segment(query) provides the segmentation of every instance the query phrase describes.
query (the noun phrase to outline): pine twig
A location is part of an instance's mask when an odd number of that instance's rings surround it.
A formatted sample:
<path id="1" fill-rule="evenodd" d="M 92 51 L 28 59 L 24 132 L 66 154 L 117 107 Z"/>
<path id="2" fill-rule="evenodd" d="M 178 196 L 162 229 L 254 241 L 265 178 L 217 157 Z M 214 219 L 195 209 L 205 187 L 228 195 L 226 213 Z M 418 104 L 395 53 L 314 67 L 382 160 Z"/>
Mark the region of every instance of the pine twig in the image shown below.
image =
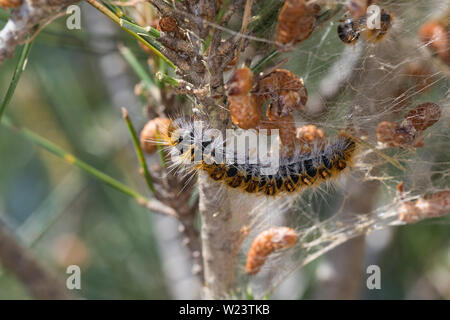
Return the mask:
<path id="1" fill-rule="evenodd" d="M 133 143 L 139 162 L 143 171 L 144 175 L 147 185 L 154 195 L 156 191 L 150 174 L 147 165 L 146 161 L 135 130 L 127 111 L 124 107 L 122 110 L 123 117 L 127 124 Z"/>
<path id="2" fill-rule="evenodd" d="M 33 42 L 27 42 L 23 47 L 17 64 L 14 72 L 13 77 L 8 88 L 6 95 L 0 107 L 0 121 L 5 110 L 11 100 L 16 88 L 22 73 L 26 67 L 27 63 L 27 59 Z"/>
<path id="3" fill-rule="evenodd" d="M 105 6 L 99 2 L 95 0 L 86 0 L 89 4 L 101 12 L 110 19 L 131 35 L 142 44 L 153 52 L 157 56 L 164 60 L 171 68 L 175 69 L 174 63 L 167 57 L 162 53 L 161 48 L 156 42 L 150 40 L 148 41 L 146 40 L 140 35 L 134 31 L 135 29 L 127 27 L 128 25 L 123 22 L 127 21 L 118 17 L 115 13 L 110 10 Z"/>

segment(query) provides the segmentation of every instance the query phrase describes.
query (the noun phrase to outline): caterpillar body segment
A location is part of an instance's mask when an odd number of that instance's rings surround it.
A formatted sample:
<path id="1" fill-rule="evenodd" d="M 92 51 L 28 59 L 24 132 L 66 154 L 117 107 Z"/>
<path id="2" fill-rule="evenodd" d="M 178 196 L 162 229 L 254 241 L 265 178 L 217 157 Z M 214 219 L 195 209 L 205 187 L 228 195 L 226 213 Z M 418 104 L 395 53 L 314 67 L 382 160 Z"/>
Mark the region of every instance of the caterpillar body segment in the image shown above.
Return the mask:
<path id="1" fill-rule="evenodd" d="M 346 169 L 352 165 L 357 146 L 356 141 L 348 134 L 341 132 L 336 139 L 317 146 L 303 148 L 294 155 L 286 157 L 280 159 L 277 172 L 272 175 L 261 175 L 261 165 L 248 163 L 238 163 L 236 154 L 226 158 L 226 141 L 213 139 L 204 141 L 201 138 L 204 130 L 209 130 L 207 124 L 198 133 L 191 122 L 182 120 L 172 124 L 172 129 L 168 131 L 166 142 L 171 149 L 176 149 L 179 153 L 176 157 L 171 156 L 175 166 L 180 166 L 190 170 L 203 170 L 213 180 L 224 184 L 231 188 L 238 189 L 249 194 L 262 194 L 268 196 L 274 196 L 299 192 L 305 188 L 313 187 L 321 183 L 337 177 Z M 173 134 L 175 128 L 181 129 L 182 133 Z"/>

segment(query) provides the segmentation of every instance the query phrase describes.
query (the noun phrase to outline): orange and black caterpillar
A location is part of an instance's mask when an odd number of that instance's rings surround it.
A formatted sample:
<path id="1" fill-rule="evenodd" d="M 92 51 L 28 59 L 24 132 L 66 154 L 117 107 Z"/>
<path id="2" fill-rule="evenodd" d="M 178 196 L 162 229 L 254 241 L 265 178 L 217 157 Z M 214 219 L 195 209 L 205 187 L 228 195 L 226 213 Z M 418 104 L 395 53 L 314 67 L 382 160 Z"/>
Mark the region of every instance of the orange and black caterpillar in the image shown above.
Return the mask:
<path id="1" fill-rule="evenodd" d="M 203 133 L 197 131 L 190 121 L 173 121 L 171 127 L 165 139 L 170 148 L 177 149 L 178 153 L 177 157 L 171 156 L 175 166 L 191 170 L 201 170 L 207 173 L 210 178 L 223 183 L 229 187 L 239 189 L 245 192 L 255 194 L 264 194 L 268 196 L 273 196 L 293 193 L 329 180 L 336 177 L 352 164 L 357 145 L 354 139 L 346 133 L 340 133 L 336 139 L 319 145 L 315 145 L 305 148 L 291 156 L 280 159 L 278 170 L 274 175 L 261 175 L 261 164 L 238 163 L 236 154 L 231 161 L 216 161 L 217 155 L 223 148 L 217 148 L 219 145 L 223 147 L 226 142 L 213 140 L 206 141 L 196 138 Z M 182 129 L 183 133 L 174 135 L 174 129 Z M 201 155 L 199 160 L 195 160 L 197 152 Z M 220 159 L 226 159 L 222 153 Z M 203 128 L 202 131 L 208 128 Z"/>

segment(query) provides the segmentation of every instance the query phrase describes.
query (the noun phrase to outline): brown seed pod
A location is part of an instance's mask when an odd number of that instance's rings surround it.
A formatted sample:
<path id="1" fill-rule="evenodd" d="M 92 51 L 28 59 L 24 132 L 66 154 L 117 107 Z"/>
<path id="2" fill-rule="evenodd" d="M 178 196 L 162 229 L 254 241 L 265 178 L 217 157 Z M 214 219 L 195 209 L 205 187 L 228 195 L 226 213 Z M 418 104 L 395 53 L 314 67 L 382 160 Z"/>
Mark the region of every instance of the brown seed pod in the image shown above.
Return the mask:
<path id="1" fill-rule="evenodd" d="M 13 8 L 20 6 L 23 2 L 23 0 L 0 0 L 0 7 L 3 7 L 4 9 Z"/>
<path id="2" fill-rule="evenodd" d="M 278 17 L 278 23 L 275 40 L 280 48 L 281 49 L 285 48 L 286 45 L 295 45 L 306 39 L 311 35 L 316 18 L 316 14 L 320 11 L 320 7 L 316 4 L 308 6 L 305 0 L 286 0 L 282 8 Z"/>
<path id="3" fill-rule="evenodd" d="M 423 131 L 436 123 L 440 119 L 441 113 L 440 106 L 434 103 L 428 102 L 430 103 L 424 103 L 418 106 L 414 109 L 408 112 L 405 117 L 405 121 L 401 124 L 404 126 L 410 126 L 414 127 L 418 131 Z"/>
<path id="4" fill-rule="evenodd" d="M 171 33 L 172 32 L 176 32 L 178 28 L 178 24 L 175 18 L 168 16 L 166 17 L 161 18 L 158 24 L 159 29 L 162 31 Z"/>
<path id="5" fill-rule="evenodd" d="M 253 85 L 253 72 L 247 67 L 242 67 L 244 68 L 237 69 L 231 77 L 227 84 L 227 95 L 229 96 L 244 95 L 248 93 L 251 89 Z"/>
<path id="6" fill-rule="evenodd" d="M 276 69 L 270 73 L 266 76 L 259 80 L 258 85 L 258 93 L 265 95 L 270 95 L 274 93 L 278 93 L 282 90 L 291 91 L 299 91 L 304 89 L 304 84 L 303 79 L 300 78 L 295 74 L 288 70 L 284 69 Z M 303 99 L 307 99 L 307 97 L 303 97 Z M 307 101 L 302 101 L 305 103 Z"/>
<path id="7" fill-rule="evenodd" d="M 292 247 L 296 242 L 298 235 L 293 229 L 286 227 L 273 227 L 266 230 L 257 235 L 252 244 L 247 256 L 246 267 L 245 269 L 247 274 L 253 275 L 258 273 L 268 256 L 275 251 Z"/>
<path id="8" fill-rule="evenodd" d="M 446 63 L 450 65 L 450 39 L 447 31 L 445 27 L 440 23 L 436 21 L 430 21 L 425 24 L 420 28 L 419 32 L 419 36 L 421 40 L 424 44 L 429 45 L 434 49 L 442 60 Z"/>
<path id="9" fill-rule="evenodd" d="M 168 129 L 171 123 L 171 119 L 158 117 L 151 120 L 147 122 L 147 123 L 142 130 L 140 136 L 140 144 L 142 148 L 147 154 L 151 154 L 157 151 L 157 141 L 162 139 L 163 136 L 167 135 Z"/>
<path id="10" fill-rule="evenodd" d="M 228 98 L 231 118 L 233 123 L 243 129 L 247 130 L 252 128 L 256 128 L 260 122 L 262 118 L 262 112 L 261 107 L 258 106 L 255 97 L 251 95 L 245 95 L 241 96 L 229 96 Z"/>
<path id="11" fill-rule="evenodd" d="M 424 198 L 420 198 L 415 201 L 409 201 L 402 204 L 399 210 L 399 220 L 408 223 L 412 223 L 417 222 L 424 219 L 429 218 L 439 217 L 448 214 L 450 211 L 450 190 L 442 190 L 444 191 L 437 192 L 428 197 Z"/>
<path id="12" fill-rule="evenodd" d="M 265 128 L 270 129 L 279 129 L 279 137 L 282 145 L 281 150 L 282 155 L 288 155 L 292 153 L 295 149 L 296 144 L 299 142 L 296 134 L 297 130 L 294 119 L 292 115 L 290 115 L 279 117 L 270 113 L 269 114 L 269 109 L 266 115 L 268 119 L 264 123 Z"/>
<path id="13" fill-rule="evenodd" d="M 167 16 L 160 19 L 158 25 L 158 29 L 165 32 L 170 33 L 171 33 L 177 38 L 182 39 L 186 39 L 184 32 L 179 28 L 177 20 L 175 18 L 168 16 Z"/>
<path id="14" fill-rule="evenodd" d="M 392 147 L 414 147 L 416 148 L 423 147 L 424 143 L 423 138 L 423 131 L 425 130 L 434 124 L 439 120 L 441 113 L 440 107 L 434 103 L 424 103 L 407 113 L 404 120 L 400 125 L 396 123 L 386 121 L 378 123 L 377 130 L 377 137 L 378 141 L 385 143 Z"/>
<path id="15" fill-rule="evenodd" d="M 317 127 L 314 125 L 306 125 L 296 129 L 297 130 L 296 135 L 299 140 L 302 143 L 311 145 L 316 144 L 321 144 L 325 142 L 327 138 L 325 133 L 322 129 Z"/>
<path id="16" fill-rule="evenodd" d="M 281 69 L 275 69 L 275 70 L 258 81 L 257 87 L 254 93 L 258 99 L 258 104 L 262 106 L 268 99 L 270 102 L 270 113 L 279 117 L 288 115 L 294 110 L 303 110 L 306 104 L 308 97 L 307 91 L 305 86 L 303 80 L 289 70 Z"/>
<path id="17" fill-rule="evenodd" d="M 416 137 L 416 133 L 415 131 L 411 131 L 406 127 L 399 126 L 395 131 L 394 139 L 392 144 L 395 146 L 400 147 L 404 147 L 411 146 L 413 143 Z"/>
<path id="18" fill-rule="evenodd" d="M 416 131 L 413 127 L 409 126 L 402 126 L 392 122 L 387 121 L 383 121 L 378 124 L 377 129 L 377 139 L 381 142 L 386 144 L 391 147 L 398 147 L 403 148 L 412 147 L 416 148 L 423 147 L 423 140 L 421 131 Z"/>
<path id="19" fill-rule="evenodd" d="M 253 85 L 253 73 L 248 67 L 242 67 L 244 68 L 237 69 L 230 79 L 227 84 L 227 95 L 229 103 L 231 118 L 234 124 L 245 130 L 257 127 L 262 118 L 262 111 L 256 98 L 249 93 Z"/>
<path id="20" fill-rule="evenodd" d="M 398 124 L 391 122 L 387 121 L 383 121 L 378 124 L 377 129 L 377 140 L 383 143 L 385 143 L 391 146 L 394 146 L 394 140 L 396 133 L 397 128 L 398 130 Z"/>
<path id="21" fill-rule="evenodd" d="M 304 106 L 301 99 L 302 99 L 300 92 L 286 90 L 282 90 L 279 97 L 278 102 L 278 107 L 276 111 L 272 109 L 272 112 L 277 113 L 280 115 L 285 115 L 289 114 L 295 109 L 300 109 L 300 106 Z M 271 108 L 275 108 L 274 107 L 274 104 L 271 104 Z M 306 90 L 304 90 L 302 94 L 306 94 Z"/>

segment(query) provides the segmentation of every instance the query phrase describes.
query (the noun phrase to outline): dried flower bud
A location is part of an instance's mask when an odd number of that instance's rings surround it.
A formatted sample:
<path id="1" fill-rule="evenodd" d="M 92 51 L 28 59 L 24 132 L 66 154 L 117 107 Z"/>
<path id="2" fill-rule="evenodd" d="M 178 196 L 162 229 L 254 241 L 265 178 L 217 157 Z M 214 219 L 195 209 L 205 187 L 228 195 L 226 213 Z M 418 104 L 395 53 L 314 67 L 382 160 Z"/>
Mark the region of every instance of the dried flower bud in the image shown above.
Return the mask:
<path id="1" fill-rule="evenodd" d="M 142 130 L 140 136 L 140 143 L 142 148 L 147 154 L 151 154 L 157 151 L 157 144 L 161 137 L 167 135 L 168 129 L 171 123 L 171 120 L 167 118 L 162 118 L 158 117 L 151 120 L 147 122 L 147 123 Z"/>
<path id="2" fill-rule="evenodd" d="M 186 38 L 185 34 L 184 33 L 181 28 L 179 28 L 177 20 L 172 17 L 168 16 L 160 19 L 158 25 L 158 29 L 164 32 L 171 33 L 176 37 L 176 38 L 185 40 Z"/>
<path id="3" fill-rule="evenodd" d="M 257 127 L 260 122 L 262 118 L 262 112 L 261 107 L 258 106 L 255 97 L 251 95 L 244 95 L 242 96 L 229 96 L 228 98 L 232 122 L 241 128 L 246 130 L 248 129 Z"/>
<path id="4" fill-rule="evenodd" d="M 439 120 L 441 113 L 440 107 L 434 103 L 424 103 L 407 113 L 403 122 L 399 125 L 395 123 L 385 121 L 378 124 L 377 129 L 377 137 L 378 141 L 385 143 L 393 147 L 412 147 L 416 148 L 423 147 L 424 143 L 422 133 L 425 130 L 434 124 Z"/>
<path id="5" fill-rule="evenodd" d="M 227 84 L 227 96 L 246 95 L 250 91 L 253 85 L 253 74 L 251 70 L 247 67 L 242 67 L 244 68 L 237 69 L 234 73 L 230 79 Z"/>
<path id="6" fill-rule="evenodd" d="M 297 133 L 297 128 L 296 128 L 294 119 L 292 115 L 283 116 L 279 117 L 270 113 L 268 109 L 266 115 L 268 120 L 264 122 L 267 128 L 275 129 L 279 129 L 279 135 L 282 146 L 281 150 L 280 150 L 283 155 L 287 155 L 292 154 L 298 141 L 296 133 Z"/>
<path id="7" fill-rule="evenodd" d="M 257 127 L 262 118 L 262 111 L 256 98 L 249 93 L 253 85 L 253 73 L 248 67 L 242 67 L 244 68 L 237 69 L 228 82 L 227 87 L 227 94 L 229 103 L 231 119 L 232 119 L 233 123 L 243 129 L 248 129 Z"/>
<path id="8" fill-rule="evenodd" d="M 286 45 L 295 45 L 308 38 L 312 33 L 315 20 L 316 20 L 315 15 L 320 11 L 320 7 L 316 4 L 308 6 L 305 0 L 286 0 L 280 12 L 278 19 L 278 23 L 275 40 L 282 48 Z"/>
<path id="9" fill-rule="evenodd" d="M 301 92 L 282 90 L 280 93 L 278 107 L 276 111 L 272 110 L 275 113 L 282 115 L 287 115 L 291 113 L 295 109 L 304 110 L 305 103 L 304 105 L 303 101 L 305 101 L 304 97 L 306 96 L 306 91 L 305 89 Z M 274 104 L 271 104 L 272 109 Z"/>
<path id="10" fill-rule="evenodd" d="M 405 147 L 410 146 L 414 142 L 415 136 L 415 132 L 410 132 L 407 128 L 399 126 L 395 131 L 395 133 L 393 141 L 393 145 L 396 146 L 401 147 Z"/>
<path id="11" fill-rule="evenodd" d="M 276 69 L 263 78 L 259 80 L 258 85 L 258 89 L 259 93 L 265 94 L 269 94 L 279 92 L 282 90 L 297 91 L 304 89 L 304 84 L 303 79 L 300 78 L 295 74 L 288 70 L 284 69 Z"/>
<path id="12" fill-rule="evenodd" d="M 419 31 L 419 35 L 421 40 L 424 44 L 429 45 L 434 49 L 435 49 L 440 58 L 446 63 L 450 65 L 450 41 L 448 33 L 446 29 L 443 25 L 436 21 L 430 21 L 422 26 Z"/>
<path id="13" fill-rule="evenodd" d="M 320 144 L 326 141 L 326 136 L 324 132 L 321 128 L 319 128 L 314 125 L 306 125 L 299 128 L 297 128 L 297 132 L 296 135 L 297 137 L 302 143 L 311 145 L 316 144 Z"/>
<path id="14" fill-rule="evenodd" d="M 405 117 L 404 125 L 410 125 L 414 127 L 418 131 L 423 131 L 425 130 L 434 124 L 439 120 L 441 115 L 441 111 L 439 105 L 429 102 L 431 103 L 425 103 L 418 106 L 414 109 L 407 113 Z"/>
<path id="15" fill-rule="evenodd" d="M 23 2 L 23 0 L 0 0 L 0 7 L 3 7 L 4 9 L 13 8 L 20 6 Z"/>
<path id="16" fill-rule="evenodd" d="M 399 215 L 399 220 L 408 223 L 412 223 L 417 222 L 424 219 L 438 217 L 445 215 L 450 213 L 450 190 L 442 190 L 444 191 L 437 192 L 426 198 L 420 198 L 416 201 L 409 201 L 402 204 L 399 210 L 398 217 Z"/>
<path id="17" fill-rule="evenodd" d="M 270 101 L 270 113 L 279 117 L 289 115 L 294 109 L 303 110 L 306 104 L 308 97 L 307 91 L 305 86 L 303 80 L 289 70 L 281 69 L 276 69 L 265 77 L 259 80 L 255 94 L 258 98 L 258 104 L 261 105 L 268 100 Z"/>
<path id="18" fill-rule="evenodd" d="M 264 231 L 257 235 L 252 244 L 247 256 L 246 267 L 246 273 L 252 275 L 258 273 L 268 256 L 275 251 L 292 247 L 296 242 L 298 235 L 293 229 L 286 227 L 274 227 Z"/>
<path id="19" fill-rule="evenodd" d="M 398 129 L 398 124 L 391 122 L 387 121 L 383 121 L 378 124 L 377 129 L 377 140 L 383 143 L 387 143 L 387 144 L 392 146 L 396 133 L 397 127 Z"/>
<path id="20" fill-rule="evenodd" d="M 377 139 L 381 142 L 386 144 L 391 147 L 399 147 L 404 148 L 411 147 L 418 148 L 424 146 L 423 139 L 421 131 L 417 131 L 413 126 L 407 126 L 399 125 L 396 123 L 385 121 L 379 123 L 377 127 Z"/>
<path id="21" fill-rule="evenodd" d="M 162 31 L 171 33 L 172 32 L 176 32 L 178 28 L 178 24 L 175 18 L 168 16 L 166 17 L 161 18 L 158 25 L 160 30 Z"/>

